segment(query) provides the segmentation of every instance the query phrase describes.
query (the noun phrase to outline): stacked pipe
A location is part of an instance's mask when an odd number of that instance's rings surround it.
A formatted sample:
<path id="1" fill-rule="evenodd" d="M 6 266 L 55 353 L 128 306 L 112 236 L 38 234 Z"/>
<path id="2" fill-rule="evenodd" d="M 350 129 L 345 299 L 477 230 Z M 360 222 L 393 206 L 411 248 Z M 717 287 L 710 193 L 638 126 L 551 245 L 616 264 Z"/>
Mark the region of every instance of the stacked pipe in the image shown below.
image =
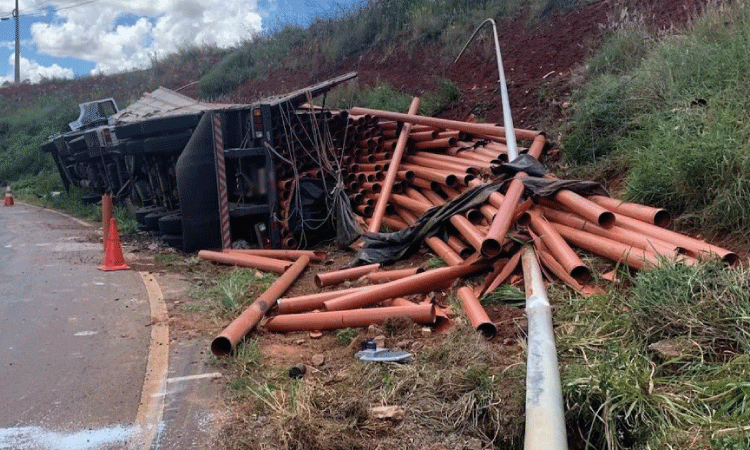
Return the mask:
<path id="1" fill-rule="evenodd" d="M 423 242 L 449 266 L 421 272 L 415 268 L 401 271 L 387 271 L 376 265 L 317 274 L 316 282 L 320 288 L 347 280 L 367 279 L 371 285 L 277 300 L 277 315 L 268 320 L 265 328 L 275 331 L 323 329 L 381 323 L 388 316 L 403 315 L 428 325 L 442 312 L 420 302 L 430 292 L 446 290 L 458 280 L 482 271 L 488 275 L 476 289 L 461 280 L 455 290 L 471 324 L 488 338 L 494 335 L 495 327 L 481 305 L 480 298 L 506 281 L 519 265 L 522 243 L 531 242 L 548 279 L 558 279 L 584 294 L 598 290 L 587 284 L 592 271 L 579 255 L 578 248 L 636 269 L 649 268 L 667 259 L 691 264 L 717 255 L 730 264 L 738 262 L 735 253 L 665 229 L 670 219 L 666 211 L 598 196 L 583 197 L 563 188 L 550 198 L 529 198 L 523 183 L 525 174 L 519 173 L 501 191 L 493 192 L 480 207 L 451 217 L 446 235 L 428 237 Z M 289 200 L 296 184 L 294 174 L 318 177 L 332 176 L 343 182 L 345 192 L 364 229 L 380 224 L 397 231 L 415 223 L 430 208 L 448 203 L 472 187 L 483 185 L 508 158 L 503 127 L 355 108 L 347 112 L 333 113 L 313 111 L 295 116 L 296 123 L 274 143 L 284 160 L 278 168 L 282 224 L 288 217 Z M 546 144 L 545 136 L 532 131 L 516 129 L 515 136 L 529 145 L 518 150 L 539 159 Z M 230 251 L 232 258 L 252 256 L 254 267 L 267 263 L 263 254 L 243 255 Z M 287 271 L 289 262 L 265 266 L 264 270 Z M 403 153 L 392 159 L 402 133 L 406 142 Z M 376 207 L 383 194 L 388 193 L 382 212 Z M 396 176 L 385 177 L 390 169 Z"/>

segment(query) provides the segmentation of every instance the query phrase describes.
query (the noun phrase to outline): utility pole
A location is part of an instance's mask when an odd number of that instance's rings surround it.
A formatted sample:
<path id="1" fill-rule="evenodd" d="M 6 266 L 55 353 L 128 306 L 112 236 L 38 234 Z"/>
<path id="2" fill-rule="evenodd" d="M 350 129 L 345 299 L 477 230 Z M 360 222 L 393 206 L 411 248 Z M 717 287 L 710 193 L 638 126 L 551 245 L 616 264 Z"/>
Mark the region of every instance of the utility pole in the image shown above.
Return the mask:
<path id="1" fill-rule="evenodd" d="M 15 0 L 15 8 L 13 14 L 15 21 L 15 83 L 16 85 L 20 84 L 20 48 L 19 25 L 19 9 L 18 0 Z"/>

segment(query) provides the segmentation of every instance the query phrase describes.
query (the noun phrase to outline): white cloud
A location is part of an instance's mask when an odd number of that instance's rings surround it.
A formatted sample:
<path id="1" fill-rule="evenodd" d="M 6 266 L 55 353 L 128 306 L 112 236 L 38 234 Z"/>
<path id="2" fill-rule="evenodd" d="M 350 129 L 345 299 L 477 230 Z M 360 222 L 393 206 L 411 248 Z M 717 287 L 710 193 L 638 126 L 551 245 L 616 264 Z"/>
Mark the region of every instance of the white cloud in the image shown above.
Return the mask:
<path id="1" fill-rule="evenodd" d="M 32 40 L 39 52 L 53 56 L 86 60 L 95 63 L 92 73 L 110 73 L 137 68 L 147 67 L 154 57 L 162 57 L 183 47 L 207 45 L 229 47 L 249 38 L 261 30 L 261 16 L 258 11 L 257 0 L 224 0 L 220 2 L 208 2 L 204 0 L 100 0 L 92 3 L 55 12 L 54 20 L 49 23 L 38 21 L 31 26 Z M 36 5 L 50 5 L 62 8 L 72 5 L 70 0 L 31 0 L 32 7 Z M 9 1 L 0 0 L 0 12 Z M 129 24 L 116 24 L 125 19 Z"/>
<path id="2" fill-rule="evenodd" d="M 44 78 L 48 79 L 57 78 L 57 79 L 64 78 L 68 79 L 73 78 L 74 74 L 71 69 L 62 67 L 57 64 L 53 64 L 50 66 L 43 66 L 36 61 L 21 57 L 20 60 L 20 80 L 28 80 L 32 83 L 38 83 Z M 14 81 L 15 53 L 9 56 L 8 62 L 10 66 L 10 72 L 5 76 L 0 76 L 0 85 L 7 81 L 10 82 Z"/>

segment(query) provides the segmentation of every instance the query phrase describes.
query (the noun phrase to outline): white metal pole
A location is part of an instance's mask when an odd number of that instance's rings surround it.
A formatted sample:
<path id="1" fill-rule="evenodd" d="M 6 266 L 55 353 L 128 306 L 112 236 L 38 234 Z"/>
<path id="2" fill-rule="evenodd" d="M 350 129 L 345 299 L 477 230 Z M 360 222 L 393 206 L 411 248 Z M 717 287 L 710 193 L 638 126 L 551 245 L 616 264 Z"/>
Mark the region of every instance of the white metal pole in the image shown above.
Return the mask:
<path id="1" fill-rule="evenodd" d="M 13 15 L 15 19 L 15 84 L 20 84 L 20 52 L 19 13 L 19 9 L 18 0 L 15 0 L 15 8 L 13 12 Z"/>
<path id="2" fill-rule="evenodd" d="M 567 450 L 566 429 L 559 371 L 553 332 L 551 307 L 546 293 L 538 260 L 532 248 L 527 246 L 522 255 L 522 262 L 526 294 L 526 310 L 528 326 L 528 355 L 527 360 L 525 450 Z"/>
<path id="3" fill-rule="evenodd" d="M 460 57 L 479 30 L 486 22 L 492 25 L 496 54 L 501 92 L 501 98 L 503 110 L 503 124 L 505 129 L 507 153 L 509 161 L 516 159 L 518 155 L 516 139 L 511 113 L 509 100 L 500 49 L 496 23 L 492 18 L 488 18 L 479 25 L 467 42 L 453 63 L 457 62 Z"/>

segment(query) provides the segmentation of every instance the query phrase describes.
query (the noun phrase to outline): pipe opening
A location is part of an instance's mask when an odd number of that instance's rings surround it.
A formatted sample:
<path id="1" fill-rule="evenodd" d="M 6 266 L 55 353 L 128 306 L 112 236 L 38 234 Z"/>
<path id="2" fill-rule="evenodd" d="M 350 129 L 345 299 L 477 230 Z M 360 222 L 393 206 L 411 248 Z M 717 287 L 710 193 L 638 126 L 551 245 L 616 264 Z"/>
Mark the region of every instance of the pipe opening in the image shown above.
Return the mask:
<path id="1" fill-rule="evenodd" d="M 729 251 L 722 259 L 723 261 L 729 265 L 732 266 L 736 265 L 739 261 L 739 257 L 736 253 L 730 252 Z"/>
<path id="2" fill-rule="evenodd" d="M 671 214 L 666 210 L 661 209 L 656 212 L 654 216 L 654 224 L 659 227 L 666 228 L 671 221 Z"/>
<path id="3" fill-rule="evenodd" d="M 212 353 L 216 356 L 225 356 L 230 354 L 232 350 L 232 345 L 229 339 L 223 336 L 219 336 L 212 341 L 211 348 Z"/>
<path id="4" fill-rule="evenodd" d="M 501 252 L 502 248 L 500 244 L 496 239 L 492 238 L 488 238 L 483 241 L 481 245 L 481 254 L 486 257 L 493 257 L 497 255 Z"/>
<path id="5" fill-rule="evenodd" d="M 590 279 L 591 275 L 589 268 L 581 265 L 582 266 L 577 266 L 572 269 L 570 273 L 570 276 L 580 283 L 583 284 Z"/>
<path id="6" fill-rule="evenodd" d="M 613 226 L 615 222 L 616 218 L 613 212 L 607 211 L 599 215 L 598 222 L 599 226 L 603 228 L 609 228 Z"/>
<path id="7" fill-rule="evenodd" d="M 496 326 L 492 323 L 487 322 L 480 324 L 475 329 L 482 334 L 486 339 L 491 339 L 496 336 L 497 330 Z"/>

